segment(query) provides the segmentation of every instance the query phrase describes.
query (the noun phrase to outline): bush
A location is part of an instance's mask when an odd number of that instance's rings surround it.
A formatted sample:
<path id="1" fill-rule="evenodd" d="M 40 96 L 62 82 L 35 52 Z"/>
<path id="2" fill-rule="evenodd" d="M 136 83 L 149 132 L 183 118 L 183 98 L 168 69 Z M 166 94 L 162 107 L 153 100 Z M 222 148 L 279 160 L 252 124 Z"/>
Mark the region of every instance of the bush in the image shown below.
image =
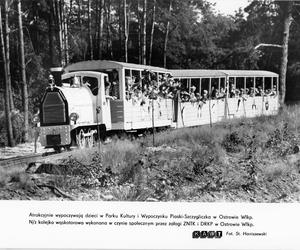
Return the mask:
<path id="1" fill-rule="evenodd" d="M 231 152 L 234 153 L 239 152 L 246 146 L 245 143 L 245 134 L 243 137 L 237 130 L 226 135 L 222 142 L 222 146 L 226 149 L 227 152 Z"/>
<path id="2" fill-rule="evenodd" d="M 12 115 L 13 137 L 15 141 L 16 144 L 19 144 L 25 141 L 23 139 L 24 135 L 24 114 L 20 112 L 18 111 L 20 110 L 15 110 L 11 112 L 13 114 Z M 3 111 L 0 115 L 0 147 L 3 147 L 8 145 L 6 118 L 4 113 Z M 33 129 L 29 127 L 29 137 L 32 138 L 33 133 Z M 28 115 L 31 116 L 31 114 Z"/>
<path id="3" fill-rule="evenodd" d="M 268 181 L 270 182 L 275 181 L 275 180 L 291 173 L 295 170 L 291 167 L 282 161 L 278 161 L 277 163 L 270 163 L 266 165 L 262 168 L 264 178 Z"/>
<path id="4" fill-rule="evenodd" d="M 202 175 L 207 171 L 207 167 L 216 162 L 217 160 L 217 156 L 215 150 L 212 149 L 212 148 L 205 146 L 201 146 L 203 147 L 198 147 L 197 150 L 194 150 L 191 156 L 192 159 L 191 160 L 193 164 L 193 171 L 195 175 Z"/>
<path id="5" fill-rule="evenodd" d="M 17 168 L 13 168 L 9 170 L 0 170 L 0 187 L 3 188 L 8 187 L 6 186 L 10 183 L 13 183 L 17 185 L 20 188 L 26 190 L 32 190 L 32 189 L 34 186 L 34 184 L 29 175 Z"/>
<path id="6" fill-rule="evenodd" d="M 34 184 L 29 175 L 23 172 L 17 171 L 10 173 L 10 182 L 16 182 L 19 187 L 20 188 L 25 190 L 29 190 L 33 189 L 34 185 Z"/>
<path id="7" fill-rule="evenodd" d="M 1 170 L 0 171 L 0 188 L 2 188 L 6 186 L 9 181 L 10 178 L 9 177 L 7 173 L 7 171 Z"/>
<path id="8" fill-rule="evenodd" d="M 103 150 L 101 154 L 102 156 L 102 161 L 103 165 L 105 168 L 109 167 L 115 173 L 119 173 L 125 168 L 134 164 L 138 161 L 139 157 L 138 157 L 141 151 L 140 144 L 136 142 L 125 139 L 126 140 L 115 140 L 108 144 L 104 146 L 103 145 Z"/>

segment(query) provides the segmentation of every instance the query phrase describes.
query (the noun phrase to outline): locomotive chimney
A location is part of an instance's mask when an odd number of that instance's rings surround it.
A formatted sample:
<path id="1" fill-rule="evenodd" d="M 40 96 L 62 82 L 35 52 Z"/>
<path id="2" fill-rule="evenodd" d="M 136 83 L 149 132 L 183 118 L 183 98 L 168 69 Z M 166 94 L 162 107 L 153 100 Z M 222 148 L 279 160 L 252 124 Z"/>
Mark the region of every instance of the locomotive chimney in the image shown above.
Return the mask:
<path id="1" fill-rule="evenodd" d="M 61 67 L 54 67 L 50 68 L 50 71 L 54 78 L 54 81 L 55 85 L 60 86 L 61 86 L 61 76 L 63 72 L 63 68 Z"/>

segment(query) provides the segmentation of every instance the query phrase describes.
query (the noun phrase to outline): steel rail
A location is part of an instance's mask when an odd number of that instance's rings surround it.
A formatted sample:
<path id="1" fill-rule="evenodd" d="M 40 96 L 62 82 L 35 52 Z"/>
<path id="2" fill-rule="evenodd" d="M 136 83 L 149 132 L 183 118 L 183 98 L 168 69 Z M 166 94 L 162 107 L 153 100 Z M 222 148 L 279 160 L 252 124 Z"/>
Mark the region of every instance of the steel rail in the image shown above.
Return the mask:
<path id="1" fill-rule="evenodd" d="M 0 168 L 6 168 L 15 167 L 28 166 L 28 164 L 35 162 L 47 162 L 51 160 L 56 160 L 61 158 L 65 158 L 71 155 L 75 151 L 65 151 L 67 152 L 57 153 L 46 154 L 44 153 L 39 153 L 22 156 L 11 157 L 6 159 L 1 159 L 0 162 Z"/>

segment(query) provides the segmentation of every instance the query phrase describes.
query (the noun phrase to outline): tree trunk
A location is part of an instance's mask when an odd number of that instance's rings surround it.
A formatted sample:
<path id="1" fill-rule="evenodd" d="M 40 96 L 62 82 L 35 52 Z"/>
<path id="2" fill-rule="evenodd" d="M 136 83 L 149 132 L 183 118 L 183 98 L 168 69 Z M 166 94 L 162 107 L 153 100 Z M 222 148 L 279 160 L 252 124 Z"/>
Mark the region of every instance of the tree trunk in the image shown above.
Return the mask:
<path id="1" fill-rule="evenodd" d="M 94 48 L 96 52 L 95 54 L 95 58 L 99 57 L 98 56 L 99 43 L 98 42 L 98 35 L 99 19 L 99 1 L 96 1 L 95 8 L 95 33 L 93 39 L 94 37 Z"/>
<path id="2" fill-rule="evenodd" d="M 73 11 L 73 0 L 70 0 L 70 5 L 69 16 L 72 15 Z"/>
<path id="3" fill-rule="evenodd" d="M 68 14 L 66 5 L 64 1 L 63 2 L 63 10 L 62 8 L 63 16 L 63 21 L 64 39 L 64 58 L 65 64 L 68 64 L 69 62 L 69 49 L 68 32 Z"/>
<path id="4" fill-rule="evenodd" d="M 147 0 L 144 0 L 143 7 L 143 22 L 142 39 L 142 54 L 141 52 L 142 58 L 142 64 L 146 65 L 146 26 L 147 22 L 146 18 L 147 18 L 146 14 L 147 10 Z"/>
<path id="5" fill-rule="evenodd" d="M 128 25 L 129 21 L 127 17 L 127 2 L 128 1 L 124 0 L 123 1 L 124 7 L 123 5 L 124 11 L 124 39 L 125 37 L 124 42 L 124 48 L 125 62 L 128 62 L 128 27 L 129 29 Z"/>
<path id="6" fill-rule="evenodd" d="M 118 25 L 119 41 L 119 50 L 120 56 L 118 57 L 122 60 L 124 60 L 125 59 L 122 54 L 123 50 L 123 45 L 122 47 L 123 42 L 123 38 L 122 25 L 123 27 L 122 22 L 122 2 L 121 0 L 117 1 L 119 2 L 118 7 Z"/>
<path id="7" fill-rule="evenodd" d="M 164 44 L 163 58 L 164 62 L 163 67 L 166 68 L 167 60 L 167 46 L 169 33 L 170 25 L 170 21 L 169 17 L 167 22 L 166 29 Z M 172 0 L 170 0 L 169 9 L 169 14 L 171 14 L 172 2 Z"/>
<path id="8" fill-rule="evenodd" d="M 64 67 L 65 63 L 65 50 L 66 52 L 65 44 L 66 46 L 65 39 L 65 32 L 64 23 L 65 19 L 64 14 L 64 0 L 59 0 L 59 7 L 60 17 L 60 21 L 61 37 L 62 44 L 61 51 L 62 56 L 61 61 L 62 59 L 62 64 Z"/>
<path id="9" fill-rule="evenodd" d="M 288 51 L 289 31 L 292 20 L 292 10 L 293 2 L 291 1 L 286 1 L 283 6 L 284 10 L 284 16 L 283 31 L 282 56 L 280 70 L 280 96 L 279 101 L 281 108 L 283 105 L 285 100 L 286 90 L 286 77 L 288 58 Z"/>
<path id="10" fill-rule="evenodd" d="M 65 65 L 63 57 L 63 40 L 62 23 L 61 6 L 61 2 L 59 1 L 54 1 L 55 18 L 56 20 L 56 27 L 58 38 L 58 42 L 59 60 L 61 65 L 59 66 L 63 66 Z"/>
<path id="11" fill-rule="evenodd" d="M 23 92 L 22 101 L 24 112 L 24 141 L 27 142 L 29 138 L 29 120 L 28 99 L 28 93 L 26 77 L 25 61 L 24 42 L 23 30 L 22 15 L 21 4 L 21 0 L 18 0 L 18 18 L 19 32 L 20 52 L 21 69 L 21 73 L 22 77 L 21 76 L 22 82 Z"/>
<path id="12" fill-rule="evenodd" d="M 148 64 L 151 65 L 152 61 L 152 57 L 153 41 L 154 33 L 156 17 L 156 0 L 153 0 L 153 11 L 152 18 L 151 33 L 150 38 L 149 55 L 149 59 Z"/>
<path id="13" fill-rule="evenodd" d="M 14 110 L 13 91 L 12 93 L 11 81 L 10 62 L 10 45 L 9 36 L 10 30 L 8 22 L 8 13 L 9 11 L 8 0 L 5 0 L 5 8 L 4 6 L 5 14 L 5 31 L 4 29 L 5 35 L 5 54 L 6 58 L 7 76 L 7 86 L 9 93 L 9 100 L 10 110 Z"/>
<path id="14" fill-rule="evenodd" d="M 99 7 L 99 21 L 97 37 L 97 42 L 99 47 L 98 50 L 98 55 L 100 61 L 102 58 L 102 44 L 103 28 L 103 12 L 104 4 L 104 0 L 100 0 Z"/>
<path id="15" fill-rule="evenodd" d="M 81 20 L 81 14 L 82 4 L 82 0 L 78 0 L 77 2 L 78 6 L 77 21 L 80 28 L 82 23 Z"/>
<path id="16" fill-rule="evenodd" d="M 49 51 L 50 61 L 51 67 L 56 66 L 55 63 L 54 57 L 55 53 L 54 47 L 53 36 L 53 6 L 51 0 L 49 0 L 48 5 L 49 3 L 50 11 L 48 18 L 48 31 L 49 47 Z"/>
<path id="17" fill-rule="evenodd" d="M 141 64 L 142 64 L 142 54 L 141 56 L 142 52 L 141 39 L 141 28 L 142 30 L 141 25 L 142 27 L 141 23 L 141 19 L 139 11 L 140 7 L 140 0 L 137 0 L 137 11 L 138 27 L 138 63 Z"/>
<path id="18" fill-rule="evenodd" d="M 9 146 L 14 146 L 15 144 L 13 136 L 13 131 L 11 115 L 10 102 L 10 95 L 8 86 L 7 69 L 6 53 L 5 52 L 4 41 L 2 19 L 2 10 L 0 5 L 0 39 L 1 51 L 3 60 L 4 68 L 4 77 L 5 85 L 4 83 L 5 91 L 4 96 L 5 102 L 5 106 L 6 126 L 8 143 Z"/>
<path id="19" fill-rule="evenodd" d="M 112 59 L 113 57 L 112 45 L 111 30 L 111 0 L 107 0 L 106 12 L 107 26 L 107 50 L 109 54 L 109 59 Z"/>
<path id="20" fill-rule="evenodd" d="M 88 41 L 90 52 L 90 59 L 93 60 L 93 43 L 92 36 L 91 19 L 91 0 L 88 0 Z"/>

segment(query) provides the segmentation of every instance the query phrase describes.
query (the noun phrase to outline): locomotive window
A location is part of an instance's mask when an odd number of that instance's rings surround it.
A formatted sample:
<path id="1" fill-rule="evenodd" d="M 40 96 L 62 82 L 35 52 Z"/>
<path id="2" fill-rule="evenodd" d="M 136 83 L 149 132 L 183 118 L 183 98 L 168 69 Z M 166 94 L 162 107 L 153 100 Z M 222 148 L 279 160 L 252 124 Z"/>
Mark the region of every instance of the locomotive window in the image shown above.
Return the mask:
<path id="1" fill-rule="evenodd" d="M 75 76 L 67 78 L 66 78 L 62 80 L 63 85 L 64 83 L 66 84 L 70 84 L 71 87 L 80 86 L 81 84 L 81 77 L 79 76 Z"/>
<path id="2" fill-rule="evenodd" d="M 108 91 L 110 96 L 117 98 L 115 99 L 120 99 L 120 95 L 119 76 L 118 70 L 114 69 L 113 70 L 104 72 L 108 74 L 109 82 L 110 87 Z"/>
<path id="3" fill-rule="evenodd" d="M 98 93 L 98 88 L 99 90 L 98 83 L 98 79 L 94 77 L 84 76 L 83 79 L 83 83 L 88 86 L 93 94 L 93 95 L 97 95 Z"/>
<path id="4" fill-rule="evenodd" d="M 71 78 L 62 79 L 62 83 L 68 84 L 72 85 L 73 83 L 73 77 L 69 77 Z"/>
<path id="5" fill-rule="evenodd" d="M 130 87 L 128 87 L 132 85 L 132 83 L 131 70 L 129 69 L 125 69 L 125 89 L 128 90 L 129 90 Z"/>

